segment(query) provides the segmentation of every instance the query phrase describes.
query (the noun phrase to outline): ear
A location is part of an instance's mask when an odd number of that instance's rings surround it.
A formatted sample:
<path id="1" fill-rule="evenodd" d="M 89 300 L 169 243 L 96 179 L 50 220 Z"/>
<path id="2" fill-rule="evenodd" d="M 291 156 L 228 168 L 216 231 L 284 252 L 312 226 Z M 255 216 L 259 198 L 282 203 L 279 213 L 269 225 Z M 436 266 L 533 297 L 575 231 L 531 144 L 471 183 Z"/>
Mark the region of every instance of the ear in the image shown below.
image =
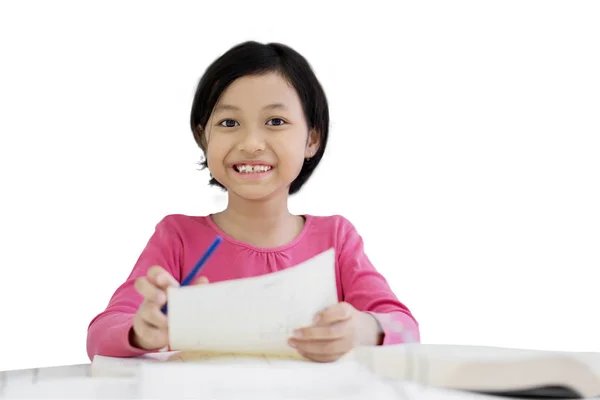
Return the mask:
<path id="1" fill-rule="evenodd" d="M 320 146 L 320 137 L 319 132 L 312 128 L 309 132 L 307 142 L 305 153 L 305 158 L 309 159 L 313 157 L 317 152 Z"/>
<path id="2" fill-rule="evenodd" d="M 204 130 L 201 125 L 197 125 L 194 134 L 195 139 L 198 145 L 205 151 L 207 147 L 207 143 L 206 134 Z"/>

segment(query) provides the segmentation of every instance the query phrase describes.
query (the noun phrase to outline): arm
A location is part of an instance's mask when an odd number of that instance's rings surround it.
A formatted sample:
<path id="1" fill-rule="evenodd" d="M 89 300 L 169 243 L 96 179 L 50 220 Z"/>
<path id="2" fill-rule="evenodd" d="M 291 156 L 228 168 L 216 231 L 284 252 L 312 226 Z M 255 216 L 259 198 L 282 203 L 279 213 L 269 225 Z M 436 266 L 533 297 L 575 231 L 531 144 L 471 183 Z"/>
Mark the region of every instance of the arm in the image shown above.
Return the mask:
<path id="1" fill-rule="evenodd" d="M 157 224 L 156 228 L 126 281 L 115 291 L 106 309 L 92 320 L 88 327 L 87 344 L 88 357 L 92 360 L 96 354 L 105 356 L 120 357 L 130 357 L 137 356 L 150 352 L 131 346 L 130 335 L 133 325 L 133 318 L 142 302 L 142 296 L 138 294 L 134 287 L 135 280 L 139 277 L 145 276 L 149 268 L 154 265 L 159 265 L 169 272 L 174 278 L 180 281 L 180 258 L 182 245 L 181 240 L 172 227 L 167 217 Z"/>
<path id="2" fill-rule="evenodd" d="M 338 263 L 339 273 L 342 290 L 342 300 L 350 304 L 359 311 L 369 314 L 377 320 L 382 335 L 377 344 L 386 345 L 420 341 L 420 336 L 418 323 L 406 306 L 399 301 L 389 286 L 386 280 L 375 268 L 365 254 L 363 240 L 354 227 L 349 221 L 342 219 L 339 233 L 341 240 L 338 250 Z"/>

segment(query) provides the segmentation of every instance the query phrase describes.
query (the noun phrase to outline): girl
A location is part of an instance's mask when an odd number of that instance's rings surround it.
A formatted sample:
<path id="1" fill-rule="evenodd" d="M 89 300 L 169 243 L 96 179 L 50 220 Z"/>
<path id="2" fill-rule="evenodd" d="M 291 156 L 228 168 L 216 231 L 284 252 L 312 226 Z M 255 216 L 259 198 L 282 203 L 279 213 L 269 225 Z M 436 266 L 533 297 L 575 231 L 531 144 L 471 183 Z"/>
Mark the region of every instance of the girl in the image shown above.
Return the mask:
<path id="1" fill-rule="evenodd" d="M 210 183 L 227 191 L 228 203 L 224 211 L 206 216 L 169 215 L 160 221 L 128 278 L 114 293 L 106 309 L 93 319 L 88 327 L 87 352 L 91 360 L 95 354 L 118 357 L 136 356 L 168 346 L 167 316 L 160 311 L 167 299 L 166 287 L 179 285 L 217 233 L 224 239 L 219 249 L 205 265 L 199 284 L 261 275 L 288 268 L 333 247 L 336 255 L 336 277 L 339 303 L 315 316 L 312 326 L 300 327 L 288 343 L 308 359 L 323 362 L 336 360 L 358 345 L 384 345 L 400 343 L 410 337 L 412 341 L 419 341 L 418 325 L 408 308 L 399 301 L 364 253 L 362 239 L 350 222 L 341 216 L 292 215 L 288 210 L 288 196 L 298 192 L 313 173 L 325 152 L 328 137 L 329 111 L 325 93 L 307 61 L 293 49 L 283 45 L 246 42 L 232 48 L 209 66 L 198 85 L 191 111 L 191 128 L 194 138 L 204 155 L 203 166 L 210 171 Z"/>

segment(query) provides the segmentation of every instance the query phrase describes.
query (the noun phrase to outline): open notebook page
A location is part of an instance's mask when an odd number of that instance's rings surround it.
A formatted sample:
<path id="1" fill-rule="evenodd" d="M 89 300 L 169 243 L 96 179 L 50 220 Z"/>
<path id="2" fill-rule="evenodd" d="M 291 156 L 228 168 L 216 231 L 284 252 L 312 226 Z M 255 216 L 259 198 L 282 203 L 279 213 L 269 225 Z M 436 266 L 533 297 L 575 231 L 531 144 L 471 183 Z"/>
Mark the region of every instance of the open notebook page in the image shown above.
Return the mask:
<path id="1" fill-rule="evenodd" d="M 538 359 L 545 359 L 555 356 L 556 353 L 522 349 L 501 348 L 488 346 L 417 344 L 405 344 L 380 347 L 358 347 L 349 356 L 383 378 L 395 380 L 407 380 L 427 384 L 446 380 L 445 376 L 450 376 L 466 365 L 478 365 L 521 362 Z"/>
<path id="2" fill-rule="evenodd" d="M 418 375 L 431 370 L 435 366 L 445 365 L 452 367 L 468 364 L 489 364 L 524 362 L 535 360 L 547 360 L 561 358 L 566 358 L 581 361 L 600 374 L 600 353 L 578 353 L 485 346 L 457 345 L 429 344 L 415 344 L 394 345 L 382 347 L 357 347 L 350 356 L 361 363 L 382 376 L 394 379 L 404 379 L 409 378 L 416 379 Z"/>
<path id="3" fill-rule="evenodd" d="M 330 249 L 302 263 L 287 269 L 265 275 L 228 281 L 213 283 L 207 285 L 172 288 L 168 289 L 170 347 L 174 350 L 200 350 L 212 352 L 239 353 L 298 357 L 296 351 L 289 346 L 287 342 L 294 329 L 310 325 L 315 314 L 338 301 L 335 271 L 335 249 Z"/>
<path id="4" fill-rule="evenodd" d="M 577 353 L 566 353 L 577 360 L 582 362 L 586 364 L 596 374 L 600 376 L 600 352 L 579 352 Z"/>
<path id="5" fill-rule="evenodd" d="M 397 381 L 406 380 L 435 387 L 458 388 L 475 391 L 507 393 L 517 391 L 528 391 L 538 388 L 545 388 L 537 392 L 538 399 L 567 392 L 555 386 L 562 386 L 586 395 L 600 395 L 600 380 L 594 367 L 598 367 L 599 354 L 533 350 L 479 346 L 451 345 L 411 344 L 402 346 L 390 346 L 375 348 L 356 348 L 351 357 L 380 377 Z"/>

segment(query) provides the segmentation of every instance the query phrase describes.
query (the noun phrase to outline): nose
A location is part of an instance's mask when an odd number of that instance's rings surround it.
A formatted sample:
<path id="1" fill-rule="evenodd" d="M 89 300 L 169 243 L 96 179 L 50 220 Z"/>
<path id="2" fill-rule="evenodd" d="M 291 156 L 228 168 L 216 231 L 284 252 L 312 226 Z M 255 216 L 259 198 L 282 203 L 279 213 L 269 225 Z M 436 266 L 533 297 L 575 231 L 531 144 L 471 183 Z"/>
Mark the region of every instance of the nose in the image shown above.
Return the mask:
<path id="1" fill-rule="evenodd" d="M 251 153 L 255 153 L 260 152 L 265 150 L 265 142 L 263 134 L 257 129 L 249 129 L 242 133 L 238 146 L 239 150 L 244 152 Z"/>

